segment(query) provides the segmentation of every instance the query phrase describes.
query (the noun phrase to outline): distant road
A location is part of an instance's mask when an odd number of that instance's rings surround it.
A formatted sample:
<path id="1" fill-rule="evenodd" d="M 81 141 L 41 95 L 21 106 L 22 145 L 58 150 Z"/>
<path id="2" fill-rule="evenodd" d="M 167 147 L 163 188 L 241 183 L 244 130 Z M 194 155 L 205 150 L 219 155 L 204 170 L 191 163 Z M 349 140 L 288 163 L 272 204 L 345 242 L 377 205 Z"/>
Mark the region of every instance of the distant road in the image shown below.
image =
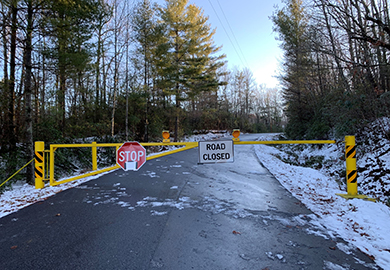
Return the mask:
<path id="1" fill-rule="evenodd" d="M 347 254 L 341 250 L 346 244 L 343 240 L 331 237 L 325 229 L 310 223 L 313 214 L 286 191 L 272 175 L 259 163 L 251 145 L 236 145 L 235 150 L 235 163 L 197 165 L 197 148 L 149 161 L 137 172 L 115 171 L 77 187 L 60 193 L 46 200 L 23 209 L 0 219 L 0 269 L 143 269 L 270 269 L 338 269 L 330 267 L 337 265 L 350 269 L 371 269 L 372 261 L 361 252 Z M 256 140 L 256 134 L 241 135 L 241 140 Z"/>

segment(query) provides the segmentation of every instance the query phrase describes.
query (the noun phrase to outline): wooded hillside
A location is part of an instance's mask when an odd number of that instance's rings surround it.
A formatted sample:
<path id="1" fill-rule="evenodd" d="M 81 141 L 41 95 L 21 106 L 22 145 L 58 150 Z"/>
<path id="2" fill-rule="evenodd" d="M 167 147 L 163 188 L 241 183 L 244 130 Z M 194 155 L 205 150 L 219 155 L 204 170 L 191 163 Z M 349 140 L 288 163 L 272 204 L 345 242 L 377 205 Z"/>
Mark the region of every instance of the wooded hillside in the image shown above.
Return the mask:
<path id="1" fill-rule="evenodd" d="M 324 138 L 330 136 L 340 136 L 357 134 L 367 124 L 380 117 L 389 116 L 390 112 L 390 68 L 389 64 L 390 40 L 390 26 L 389 5 L 387 0 L 315 0 L 311 1 L 293 0 L 286 0 L 284 7 L 280 8 L 273 14 L 272 19 L 284 52 L 283 70 L 280 77 L 288 122 L 285 133 L 294 138 Z"/>

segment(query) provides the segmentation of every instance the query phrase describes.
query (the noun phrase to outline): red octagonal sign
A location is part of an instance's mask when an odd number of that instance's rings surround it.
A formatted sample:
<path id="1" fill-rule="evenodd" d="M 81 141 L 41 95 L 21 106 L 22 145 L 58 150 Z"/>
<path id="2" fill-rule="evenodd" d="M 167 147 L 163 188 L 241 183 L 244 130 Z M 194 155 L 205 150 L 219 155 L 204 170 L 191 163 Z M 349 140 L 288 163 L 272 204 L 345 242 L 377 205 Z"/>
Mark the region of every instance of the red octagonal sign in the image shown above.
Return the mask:
<path id="1" fill-rule="evenodd" d="M 119 148 L 118 149 L 116 155 L 116 161 L 119 166 L 126 171 L 131 170 L 137 171 L 146 161 L 146 151 L 145 149 L 140 143 L 136 142 L 126 142 Z"/>

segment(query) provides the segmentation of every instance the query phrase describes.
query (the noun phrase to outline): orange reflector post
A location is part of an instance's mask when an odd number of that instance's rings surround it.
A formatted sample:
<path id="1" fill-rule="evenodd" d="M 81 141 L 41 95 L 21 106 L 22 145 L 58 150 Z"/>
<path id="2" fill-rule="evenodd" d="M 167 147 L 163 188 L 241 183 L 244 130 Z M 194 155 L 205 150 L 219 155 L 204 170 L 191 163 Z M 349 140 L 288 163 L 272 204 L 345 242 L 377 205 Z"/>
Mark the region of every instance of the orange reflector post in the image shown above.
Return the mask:
<path id="1" fill-rule="evenodd" d="M 163 140 L 164 143 L 169 143 L 170 141 L 170 135 L 169 131 L 165 130 L 162 132 Z"/>
<path id="2" fill-rule="evenodd" d="M 233 139 L 233 141 L 240 141 L 239 137 L 240 135 L 240 130 L 238 129 L 234 129 L 232 133 Z"/>

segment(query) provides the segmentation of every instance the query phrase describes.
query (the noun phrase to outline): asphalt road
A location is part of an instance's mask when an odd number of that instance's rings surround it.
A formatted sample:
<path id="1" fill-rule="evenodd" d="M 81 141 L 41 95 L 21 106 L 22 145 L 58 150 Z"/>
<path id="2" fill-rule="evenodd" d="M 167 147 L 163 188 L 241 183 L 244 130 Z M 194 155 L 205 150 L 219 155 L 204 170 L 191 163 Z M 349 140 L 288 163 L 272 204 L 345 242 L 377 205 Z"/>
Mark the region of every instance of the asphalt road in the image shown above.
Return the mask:
<path id="1" fill-rule="evenodd" d="M 77 187 L 60 193 L 44 201 L 35 204 L 0 219 L 0 269 L 186 269 L 380 269 L 365 255 L 358 251 L 343 252 L 341 247 L 346 247 L 347 243 L 329 233 L 326 229 L 312 222 L 313 214 L 287 192 L 279 183 L 258 161 L 250 145 L 235 146 L 235 163 L 197 165 L 197 150 L 193 149 L 147 162 L 138 172 L 115 171 Z M 255 140 L 257 135 L 242 135 L 241 140 Z M 330 268 L 337 265 L 345 268 Z"/>

